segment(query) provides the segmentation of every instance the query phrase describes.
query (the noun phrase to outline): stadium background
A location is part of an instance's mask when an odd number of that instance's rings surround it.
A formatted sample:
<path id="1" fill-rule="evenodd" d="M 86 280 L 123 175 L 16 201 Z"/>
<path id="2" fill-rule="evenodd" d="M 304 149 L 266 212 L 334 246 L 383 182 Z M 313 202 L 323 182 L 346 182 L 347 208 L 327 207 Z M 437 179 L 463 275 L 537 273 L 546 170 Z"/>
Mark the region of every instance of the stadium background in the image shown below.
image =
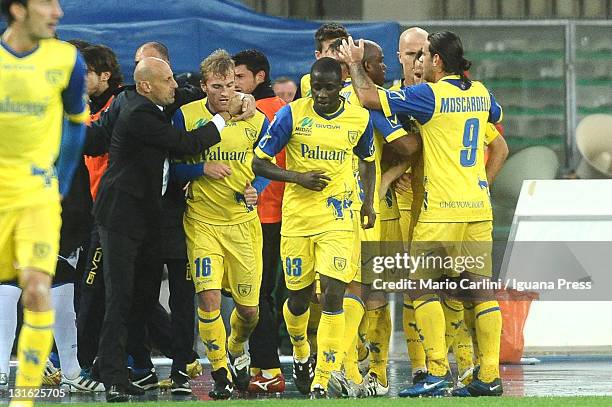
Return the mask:
<path id="1" fill-rule="evenodd" d="M 126 1 L 110 0 L 83 5 L 82 0 L 62 0 L 65 15 L 58 30 L 61 39 L 78 38 L 110 46 L 118 55 L 125 78 L 130 78 L 133 71 L 133 53 L 137 46 L 148 40 L 162 41 L 169 46 L 173 67 L 176 73 L 193 71 L 203 56 L 220 47 L 232 53 L 248 48 L 258 48 L 269 56 L 272 66 L 272 77 L 289 76 L 298 81 L 313 61 L 313 33 L 324 20 L 343 21 L 352 35 L 371 39 L 382 45 L 385 54 L 388 81 L 400 79 L 401 70 L 396 57 L 398 35 L 404 29 L 415 24 L 429 31 L 450 29 L 458 33 L 473 64 L 471 72 L 473 78 L 483 81 L 505 108 L 504 129 L 512 156 L 524 151 L 519 174 L 503 171 L 493 190 L 496 239 L 505 239 L 508 235 L 522 179 L 558 178 L 574 172 L 581 158 L 576 146 L 576 126 L 586 115 L 612 112 L 612 0 L 335 0 L 245 0 L 241 1 L 209 0 L 154 0 Z M 612 330 L 605 324 L 598 331 L 584 337 L 580 344 L 569 338 L 553 341 L 557 352 L 612 353 Z M 527 334 L 526 344 L 538 348 L 551 341 L 548 337 L 531 338 Z M 403 343 L 399 330 L 394 340 L 397 357 L 402 357 Z M 546 149 L 526 150 L 532 147 L 542 147 Z"/>

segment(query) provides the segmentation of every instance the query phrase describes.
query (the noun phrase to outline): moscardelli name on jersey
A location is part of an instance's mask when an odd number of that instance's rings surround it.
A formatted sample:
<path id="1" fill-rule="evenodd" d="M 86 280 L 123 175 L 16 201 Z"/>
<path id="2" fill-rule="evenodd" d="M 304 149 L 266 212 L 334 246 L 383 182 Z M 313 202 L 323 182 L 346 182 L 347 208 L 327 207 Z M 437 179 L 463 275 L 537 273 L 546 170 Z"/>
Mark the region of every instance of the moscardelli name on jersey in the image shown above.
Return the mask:
<path id="1" fill-rule="evenodd" d="M 440 113 L 452 113 L 475 112 L 488 112 L 491 107 L 491 102 L 490 98 L 482 96 L 465 96 L 463 97 L 442 97 L 440 104 Z"/>

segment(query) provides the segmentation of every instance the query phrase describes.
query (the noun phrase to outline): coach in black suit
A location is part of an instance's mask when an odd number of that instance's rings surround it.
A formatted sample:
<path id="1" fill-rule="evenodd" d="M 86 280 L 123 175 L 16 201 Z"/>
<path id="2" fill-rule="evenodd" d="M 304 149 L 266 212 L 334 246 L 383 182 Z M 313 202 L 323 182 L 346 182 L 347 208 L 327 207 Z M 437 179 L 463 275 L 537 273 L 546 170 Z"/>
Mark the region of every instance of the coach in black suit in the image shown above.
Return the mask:
<path id="1" fill-rule="evenodd" d="M 104 271 L 106 312 L 100 338 L 98 367 L 100 376 L 105 385 L 107 401 L 127 401 L 131 394 L 138 394 L 143 391 L 130 385 L 126 367 L 127 322 L 130 321 L 130 335 L 143 336 L 146 314 L 157 300 L 158 293 L 154 288 L 161 277 L 158 248 L 161 214 L 161 200 L 163 192 L 167 185 L 168 159 L 170 154 L 178 156 L 196 155 L 220 141 L 220 132 L 231 115 L 227 114 L 217 115 L 206 125 L 190 132 L 180 131 L 172 127 L 162 109 L 173 102 L 177 86 L 169 65 L 161 59 L 146 58 L 138 64 L 134 74 L 136 90 L 126 90 L 125 101 L 113 130 L 109 152 L 109 166 L 102 179 L 94 209 L 94 216 L 99 229 L 101 244 L 105 254 Z"/>

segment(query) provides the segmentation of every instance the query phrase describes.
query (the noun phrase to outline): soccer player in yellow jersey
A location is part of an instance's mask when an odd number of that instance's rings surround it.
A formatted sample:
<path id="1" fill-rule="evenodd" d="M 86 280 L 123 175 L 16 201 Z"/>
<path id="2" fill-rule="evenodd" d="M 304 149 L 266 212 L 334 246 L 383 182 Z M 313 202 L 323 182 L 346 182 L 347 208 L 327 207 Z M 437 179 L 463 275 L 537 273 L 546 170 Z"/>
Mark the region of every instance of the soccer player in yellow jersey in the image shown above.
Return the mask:
<path id="1" fill-rule="evenodd" d="M 269 179 L 287 182 L 283 202 L 281 240 L 281 251 L 286 283 L 290 293 L 283 312 L 294 349 L 294 377 L 297 388 L 303 393 L 310 391 L 311 398 L 326 397 L 330 373 L 340 366 L 345 339 L 343 335 L 345 324 L 342 303 L 346 284 L 354 279 L 355 269 L 350 265 L 355 243 L 357 221 L 350 210 L 355 186 L 352 168 L 353 153 L 366 161 L 362 175 L 365 192 L 361 213 L 362 226 L 367 229 L 373 226 L 375 219 L 373 207 L 375 175 L 373 159 L 374 150 L 372 125 L 368 111 L 360 107 L 346 103 L 339 95 L 342 85 L 340 64 L 332 58 L 320 58 L 311 68 L 312 98 L 302 98 L 282 108 L 255 150 L 257 157 L 253 162 L 254 172 Z M 318 348 L 316 370 L 313 378 L 312 363 L 309 359 L 310 349 L 307 339 L 309 304 L 315 286 L 315 271 L 320 273 L 322 314 L 317 335 Z M 273 165 L 272 159 L 284 146 L 286 153 L 286 170 Z"/>
<path id="2" fill-rule="evenodd" d="M 364 73 L 360 62 L 363 56 L 363 45 L 356 46 L 351 38 L 343 45 L 340 58 L 349 64 L 354 86 L 362 103 L 367 107 L 381 109 L 387 114 L 405 113 L 414 117 L 420 125 L 422 139 L 425 175 L 423 208 L 414 232 L 414 241 L 457 242 L 461 254 L 469 254 L 468 242 L 479 242 L 481 247 L 487 247 L 492 238 L 492 213 L 488 187 L 503 164 L 503 159 L 495 159 L 484 164 L 484 133 L 488 122 L 496 123 L 502 119 L 502 110 L 488 90 L 480 82 L 467 80 L 464 73 L 471 64 L 463 58 L 463 49 L 460 39 L 451 31 L 430 34 L 422 51 L 424 80 L 430 82 L 396 91 L 388 91 L 384 98 L 380 98 L 377 89 Z M 413 293 L 416 323 L 421 331 L 427 359 L 428 374 L 422 382 L 402 391 L 403 395 L 412 397 L 437 395 L 447 393 L 453 384 L 447 366 L 445 336 L 445 320 L 439 296 L 421 285 Z M 481 363 L 477 376 L 468 386 L 453 392 L 455 396 L 502 395 L 502 386 L 499 370 L 499 351 L 501 328 L 501 314 L 492 290 L 465 290 L 464 294 L 475 303 L 476 327 Z M 484 267 L 471 267 L 462 273 L 461 278 L 474 282 L 486 282 L 491 278 L 490 257 L 490 252 Z M 432 271 L 418 269 L 410 276 L 417 279 L 436 277 Z M 504 142 L 499 137 L 488 146 L 494 151 Z"/>
<path id="3" fill-rule="evenodd" d="M 252 197 L 256 192 L 251 185 L 255 177 L 252 170 L 253 150 L 269 124 L 266 117 L 258 110 L 254 116 L 246 120 L 229 122 L 221 133 L 221 141 L 201 156 L 186 160 L 187 162 L 224 164 L 230 175 L 212 178 L 203 176 L 191 181 L 187 193 L 187 207 L 184 217 L 184 224 L 190 269 L 199 301 L 198 312 L 200 336 L 206 348 L 208 358 L 212 365 L 212 375 L 215 382 L 213 390 L 208 394 L 215 399 L 225 399 L 231 397 L 233 386 L 246 391 L 250 380 L 249 355 L 243 348 L 258 320 L 259 291 L 262 277 L 262 231 Z M 216 113 L 229 111 L 230 102 L 236 94 L 234 90 L 234 62 L 225 50 L 217 50 L 201 63 L 202 87 L 207 94 L 207 98 L 184 105 L 174 115 L 173 122 L 176 127 L 191 130 L 207 123 Z M 226 353 L 226 331 L 220 314 L 221 298 L 221 288 L 230 292 L 236 305 L 231 315 L 231 333 L 228 339 Z M 229 354 L 231 365 L 231 375 L 226 359 Z"/>
<path id="4" fill-rule="evenodd" d="M 458 376 L 456 381 L 458 386 L 466 385 L 473 379 L 474 363 L 474 344 L 471 332 L 473 328 L 473 311 L 468 314 L 466 306 L 470 305 L 472 310 L 472 303 L 465 306 L 461 301 L 455 298 L 452 291 L 444 294 L 442 302 L 446 325 L 445 338 L 447 347 L 452 350 L 457 364 Z M 404 326 L 413 373 L 413 383 L 417 383 L 425 378 L 427 370 L 425 363 L 425 355 L 419 330 L 414 319 L 414 308 L 409 296 L 405 295 L 403 311 Z M 411 161 L 411 172 L 408 186 L 412 194 L 412 199 L 408 232 L 409 241 L 411 241 L 414 229 L 418 221 L 424 198 L 424 166 L 422 154 L 417 154 Z M 485 146 L 490 145 L 500 134 L 493 123 L 487 123 L 485 134 Z M 492 159 L 504 159 L 508 151 L 503 139 L 496 142 L 497 148 L 492 149 Z M 414 84 L 423 83 L 423 65 L 420 59 L 414 58 Z M 418 123 L 412 118 L 409 125 L 418 127 Z M 400 396 L 404 395 L 400 391 Z"/>
<path id="5" fill-rule="evenodd" d="M 337 40 L 346 39 L 349 35 L 345 27 L 340 24 L 331 22 L 323 24 L 315 33 L 315 44 L 316 48 L 314 54 L 317 60 L 324 57 L 330 57 L 336 59 L 338 49 L 333 47 L 333 45 Z M 299 95 L 296 97 L 311 97 L 310 78 L 310 74 L 306 74 L 300 79 Z M 343 80 L 348 76 L 348 72 L 343 66 Z"/>
<path id="6" fill-rule="evenodd" d="M 88 116 L 86 101 L 85 66 L 75 47 L 53 38 L 57 24 L 63 13 L 58 1 L 26 0 L 1 0 L 0 9 L 8 21 L 8 27 L 2 35 L 0 49 L 0 282 L 17 278 L 23 291 L 24 319 L 18 342 L 18 371 L 11 405 L 33 405 L 33 394 L 41 384 L 43 371 L 52 345 L 52 333 L 54 318 L 50 295 L 50 287 L 57 260 L 61 220 L 60 196 L 67 194 L 84 137 L 84 123 Z"/>
<path id="7" fill-rule="evenodd" d="M 385 395 L 389 388 L 386 374 L 391 326 L 390 313 L 386 293 L 370 289 L 374 275 L 361 273 L 361 244 L 355 247 L 353 262 L 357 272 L 355 278 L 349 285 L 343 302 L 346 324 L 346 337 L 354 340 L 345 344 L 344 376 L 341 371 L 334 373 L 332 383 L 334 389 L 344 395 L 371 396 Z M 375 188 L 377 221 L 372 229 L 360 230 L 360 240 L 372 242 L 389 241 L 401 241 L 398 224 L 392 227 L 393 219 L 399 218 L 393 192 L 381 192 L 383 148 L 391 147 L 406 157 L 420 149 L 420 142 L 413 136 L 408 136 L 397 119 L 393 117 L 386 118 L 380 111 L 372 111 L 371 115 L 374 128 L 375 158 L 377 174 Z M 364 56 L 362 64 L 367 75 L 378 85 L 384 85 L 386 67 L 381 47 L 374 42 L 365 40 L 364 45 Z M 370 344 L 370 369 L 363 382 L 357 366 L 356 346 L 358 327 L 367 328 L 367 339 Z M 359 177 L 358 160 L 353 159 L 353 168 L 357 184 L 352 210 L 358 212 L 361 205 L 361 183 Z M 340 94 L 352 104 L 361 105 L 351 85 L 346 83 Z"/>
<path id="8" fill-rule="evenodd" d="M 400 226 L 402 238 L 405 242 L 410 242 L 413 227 L 420 211 L 420 190 L 417 179 L 422 178 L 422 155 L 418 154 L 412 157 L 410 162 L 411 168 L 396 181 L 395 188 L 400 215 Z M 402 87 L 415 86 L 415 58 L 427 40 L 428 32 L 418 27 L 410 27 L 400 35 L 398 47 L 398 58 L 402 67 L 403 79 L 402 84 L 389 88 L 393 90 L 398 90 Z M 419 381 L 427 371 L 425 354 L 414 315 L 414 307 L 410 298 L 405 294 L 403 305 L 403 329 L 406 339 L 409 358 L 411 363 L 413 382 Z M 415 128 L 414 121 L 400 115 L 400 119 L 406 127 Z"/>
<path id="9" fill-rule="evenodd" d="M 324 57 L 328 57 L 336 59 L 342 40 L 348 38 L 348 32 L 344 26 L 334 22 L 325 23 L 318 28 L 314 35 L 315 43 L 315 50 L 314 55 L 317 60 Z M 316 355 L 317 349 L 317 328 L 320 320 L 321 312 L 321 306 L 314 296 L 310 308 L 310 314 L 308 326 L 308 334 L 312 353 Z M 301 78 L 299 88 L 294 100 L 303 97 L 311 97 L 310 78 L 310 72 Z M 348 76 L 348 69 L 346 65 L 341 65 L 342 71 L 342 75 L 343 87 L 350 83 Z M 316 295 L 320 294 L 317 290 Z"/>

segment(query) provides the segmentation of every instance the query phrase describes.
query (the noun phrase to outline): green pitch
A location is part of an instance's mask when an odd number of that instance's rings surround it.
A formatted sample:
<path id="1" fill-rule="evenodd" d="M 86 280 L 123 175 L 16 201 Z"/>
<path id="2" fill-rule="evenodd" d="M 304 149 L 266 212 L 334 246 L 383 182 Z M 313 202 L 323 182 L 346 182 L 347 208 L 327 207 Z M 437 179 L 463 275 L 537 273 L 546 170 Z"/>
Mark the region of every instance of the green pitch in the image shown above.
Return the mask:
<path id="1" fill-rule="evenodd" d="M 612 405 L 612 397 L 558 397 L 554 398 L 532 397 L 517 398 L 513 397 L 503 398 L 484 398 L 462 399 L 455 398 L 433 399 L 408 399 L 389 398 L 340 400 L 336 399 L 315 401 L 299 399 L 268 399 L 220 401 L 215 402 L 215 407 L 254 407 L 270 405 L 274 407 L 406 407 L 407 405 L 419 407 L 437 406 L 460 407 L 479 407 L 483 406 L 508 407 L 587 407 L 596 406 L 607 407 Z M 152 406 L 167 407 L 202 407 L 204 402 L 200 401 L 194 402 L 165 402 L 132 403 L 131 405 L 146 407 Z M 69 407 L 82 407 L 109 406 L 105 403 L 71 403 Z M 49 406 L 58 404 L 43 404 Z M 35 405 L 43 405 L 41 402 Z"/>

